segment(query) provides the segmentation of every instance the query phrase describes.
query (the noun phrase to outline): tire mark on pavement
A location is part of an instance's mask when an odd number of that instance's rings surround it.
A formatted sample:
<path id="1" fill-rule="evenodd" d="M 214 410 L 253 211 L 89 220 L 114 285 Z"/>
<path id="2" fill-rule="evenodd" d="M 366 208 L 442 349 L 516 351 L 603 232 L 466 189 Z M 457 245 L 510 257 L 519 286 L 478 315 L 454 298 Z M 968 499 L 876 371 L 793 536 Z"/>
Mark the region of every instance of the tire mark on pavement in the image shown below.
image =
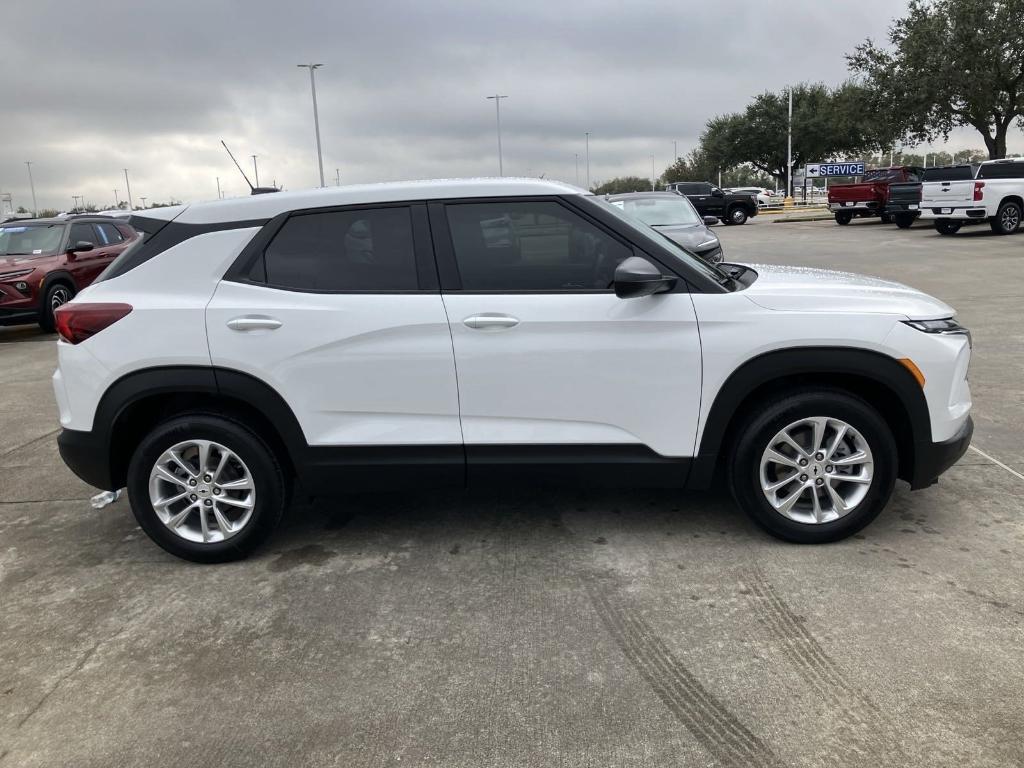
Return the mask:
<path id="1" fill-rule="evenodd" d="M 804 625 L 802 618 L 795 614 L 760 571 L 754 570 L 745 585 L 758 613 L 758 617 L 767 629 L 783 646 L 785 659 L 792 663 L 800 677 L 828 706 L 840 715 L 839 728 L 842 744 L 832 744 L 831 756 L 840 761 L 848 760 L 851 751 L 863 754 L 866 750 L 861 748 L 869 744 L 872 752 L 878 752 L 880 745 L 891 764 L 899 764 L 904 756 L 898 745 L 895 729 L 879 707 L 864 694 L 845 674 Z M 876 760 L 883 756 L 873 755 Z"/>
<path id="2" fill-rule="evenodd" d="M 620 649 L 665 705 L 719 764 L 736 768 L 780 768 L 783 764 L 766 743 L 748 729 L 727 706 L 706 689 L 686 666 L 676 657 L 644 619 L 627 603 L 618 600 L 612 595 L 606 579 L 587 580 L 586 587 L 591 601 L 600 618 Z"/>

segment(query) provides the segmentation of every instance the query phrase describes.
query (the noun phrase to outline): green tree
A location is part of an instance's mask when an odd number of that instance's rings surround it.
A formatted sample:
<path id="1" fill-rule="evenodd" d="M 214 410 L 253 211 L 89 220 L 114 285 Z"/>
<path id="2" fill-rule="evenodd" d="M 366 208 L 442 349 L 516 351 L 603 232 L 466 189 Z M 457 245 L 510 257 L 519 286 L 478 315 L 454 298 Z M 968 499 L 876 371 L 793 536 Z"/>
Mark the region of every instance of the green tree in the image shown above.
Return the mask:
<path id="1" fill-rule="evenodd" d="M 620 194 L 641 191 L 651 191 L 651 179 L 635 176 L 626 176 L 622 177 L 616 177 L 595 186 L 590 190 L 595 194 Z"/>
<path id="2" fill-rule="evenodd" d="M 870 111 L 870 97 L 861 86 L 848 82 L 832 90 L 820 83 L 805 84 L 793 87 L 793 168 L 812 162 L 840 159 L 891 144 L 896 128 L 889 120 Z M 712 166 L 728 170 L 745 165 L 784 184 L 786 177 L 788 111 L 789 93 L 765 92 L 756 97 L 743 112 L 715 117 L 708 122 L 701 138 L 700 150 Z"/>
<path id="3" fill-rule="evenodd" d="M 659 181 L 660 184 L 682 181 L 708 181 L 718 184 L 719 167 L 706 157 L 706 153 L 699 148 L 692 151 L 686 156 L 680 158 L 665 170 Z M 756 186 L 769 187 L 774 186 L 774 182 L 770 177 L 747 164 L 742 164 L 731 168 L 723 169 L 721 173 L 721 184 L 726 187 Z"/>
<path id="4" fill-rule="evenodd" d="M 1014 121 L 1024 126 L 1024 2 L 1018 0 L 911 0 L 906 17 L 895 20 L 888 33 L 890 48 L 880 48 L 869 38 L 847 57 L 851 70 L 863 77 L 870 91 L 874 111 L 893 116 L 901 136 L 910 143 L 932 142 L 939 137 L 947 138 L 953 128 L 970 125 L 982 135 L 990 159 L 1006 157 L 1007 134 Z"/>

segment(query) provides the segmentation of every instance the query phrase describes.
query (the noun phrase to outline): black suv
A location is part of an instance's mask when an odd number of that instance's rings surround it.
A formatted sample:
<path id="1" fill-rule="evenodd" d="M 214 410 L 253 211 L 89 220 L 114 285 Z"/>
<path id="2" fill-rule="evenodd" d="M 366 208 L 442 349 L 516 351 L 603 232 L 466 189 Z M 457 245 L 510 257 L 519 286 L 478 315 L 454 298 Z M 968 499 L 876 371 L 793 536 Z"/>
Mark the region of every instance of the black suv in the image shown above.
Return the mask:
<path id="1" fill-rule="evenodd" d="M 665 189 L 686 196 L 702 216 L 714 216 L 728 224 L 744 224 L 749 218 L 757 215 L 758 207 L 756 196 L 748 193 L 727 193 L 719 187 L 708 182 L 675 182 L 667 185 Z"/>

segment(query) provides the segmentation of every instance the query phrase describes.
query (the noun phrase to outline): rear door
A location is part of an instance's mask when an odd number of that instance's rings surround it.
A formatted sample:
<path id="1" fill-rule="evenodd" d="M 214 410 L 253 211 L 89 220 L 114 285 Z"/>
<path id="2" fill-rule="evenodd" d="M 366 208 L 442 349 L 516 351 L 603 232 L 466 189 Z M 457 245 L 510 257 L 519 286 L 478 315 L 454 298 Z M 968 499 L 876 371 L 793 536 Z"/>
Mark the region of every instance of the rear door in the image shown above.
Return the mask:
<path id="1" fill-rule="evenodd" d="M 95 258 L 90 261 L 90 269 L 89 282 L 91 283 L 106 266 L 124 250 L 127 244 L 126 238 L 117 226 L 112 222 L 99 222 L 92 225 L 96 233 L 97 239 L 99 244 L 95 252 Z"/>
<path id="2" fill-rule="evenodd" d="M 66 265 L 66 269 L 71 273 L 79 290 L 90 284 L 109 261 L 104 257 L 99 235 L 91 223 L 83 222 L 71 223 L 68 239 L 68 246 L 69 251 Z M 92 245 L 92 250 L 74 250 L 80 242 Z"/>
<path id="3" fill-rule="evenodd" d="M 220 282 L 206 312 L 212 364 L 251 374 L 277 390 L 294 413 L 312 451 L 310 463 L 319 469 L 320 491 L 365 484 L 368 468 L 414 464 L 428 470 L 421 480 L 442 485 L 463 482 L 464 468 L 453 350 L 447 319 L 439 290 L 424 205 L 402 204 L 346 207 L 297 213 L 266 226 L 279 228 L 264 248 L 255 249 L 241 275 Z"/>
<path id="4" fill-rule="evenodd" d="M 457 363 L 462 422 L 470 482 L 485 482 L 527 468 L 533 477 L 546 471 L 559 478 L 584 477 L 597 483 L 682 484 L 688 457 L 692 456 L 700 396 L 701 356 L 693 303 L 681 279 L 676 292 L 634 299 L 618 299 L 611 287 L 616 265 L 635 251 L 626 240 L 565 202 L 552 198 L 480 200 L 430 204 L 431 221 Z"/>
<path id="5" fill-rule="evenodd" d="M 942 205 L 948 203 L 956 203 L 973 202 L 974 190 L 974 170 L 970 165 L 952 168 L 940 168 L 926 169 L 923 174 L 922 195 L 922 201 L 923 207 L 933 207 L 931 203 L 941 209 Z"/>

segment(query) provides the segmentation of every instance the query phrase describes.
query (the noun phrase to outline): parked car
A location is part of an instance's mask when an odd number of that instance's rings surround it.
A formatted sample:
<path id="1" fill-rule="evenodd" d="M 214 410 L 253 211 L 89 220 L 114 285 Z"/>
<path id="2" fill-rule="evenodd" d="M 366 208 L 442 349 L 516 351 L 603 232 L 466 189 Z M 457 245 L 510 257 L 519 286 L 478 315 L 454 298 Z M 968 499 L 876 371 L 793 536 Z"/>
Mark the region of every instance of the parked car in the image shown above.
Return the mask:
<path id="1" fill-rule="evenodd" d="M 620 208 L 628 214 L 633 216 L 692 253 L 711 263 L 720 263 L 723 259 L 723 252 L 719 238 L 708 226 L 719 223 L 714 216 L 701 217 L 686 197 L 672 192 L 645 192 L 606 196 L 606 201 Z"/>
<path id="2" fill-rule="evenodd" d="M 63 217 L 65 218 L 21 220 L 0 225 L 0 325 L 38 323 L 45 331 L 55 331 L 53 312 L 87 286 L 128 246 L 136 239 L 137 235 L 128 223 L 97 216 Z"/>
<path id="3" fill-rule="evenodd" d="M 922 169 L 909 166 L 894 166 L 889 168 L 867 170 L 860 180 L 852 183 L 830 185 L 828 189 L 828 199 L 829 209 L 834 212 L 836 222 L 841 225 L 847 225 L 854 217 L 880 217 L 883 223 L 892 223 L 892 212 L 888 209 L 889 193 L 889 185 L 893 183 L 913 181 L 919 181 Z"/>
<path id="4" fill-rule="evenodd" d="M 921 219 L 933 221 L 937 232 L 947 235 L 956 233 L 964 223 L 988 222 L 993 232 L 1000 234 L 1013 234 L 1020 228 L 1024 203 L 1024 158 L 985 161 L 978 165 L 976 175 L 967 176 L 965 171 L 960 178 L 926 183 L 922 189 Z"/>
<path id="5" fill-rule="evenodd" d="M 947 182 L 972 179 L 978 166 L 966 165 L 953 165 L 923 169 L 920 181 L 897 182 L 889 185 L 889 200 L 887 208 L 899 228 L 909 228 L 920 214 L 924 185 L 933 182 Z"/>
<path id="6" fill-rule="evenodd" d="M 150 210 L 131 219 L 147 237 L 56 314 L 60 337 L 54 386 L 62 428 L 60 454 L 78 477 L 102 489 L 127 488 L 132 509 L 143 530 L 167 551 L 194 561 L 221 561 L 243 556 L 268 537 L 285 511 L 293 480 L 308 494 L 446 486 L 548 483 L 705 488 L 721 473 L 739 505 L 775 537 L 807 543 L 838 540 L 866 526 L 885 507 L 898 476 L 915 488 L 927 487 L 966 450 L 972 431 L 967 373 L 972 340 L 945 303 L 895 282 L 838 272 L 764 265 L 709 265 L 613 205 L 569 185 L 534 178 L 393 183 L 320 189 Z M 494 221 L 512 222 L 516 237 L 487 237 Z"/>
<path id="7" fill-rule="evenodd" d="M 678 193 L 686 196 L 702 216 L 714 216 L 728 224 L 744 224 L 749 218 L 758 215 L 757 199 L 751 194 L 731 194 L 708 182 L 675 182 L 666 185 L 666 190 Z"/>
<path id="8" fill-rule="evenodd" d="M 727 193 L 753 195 L 759 207 L 763 208 L 773 203 L 773 192 L 767 188 L 755 187 L 740 187 L 738 188 L 729 188 L 725 190 Z"/>

